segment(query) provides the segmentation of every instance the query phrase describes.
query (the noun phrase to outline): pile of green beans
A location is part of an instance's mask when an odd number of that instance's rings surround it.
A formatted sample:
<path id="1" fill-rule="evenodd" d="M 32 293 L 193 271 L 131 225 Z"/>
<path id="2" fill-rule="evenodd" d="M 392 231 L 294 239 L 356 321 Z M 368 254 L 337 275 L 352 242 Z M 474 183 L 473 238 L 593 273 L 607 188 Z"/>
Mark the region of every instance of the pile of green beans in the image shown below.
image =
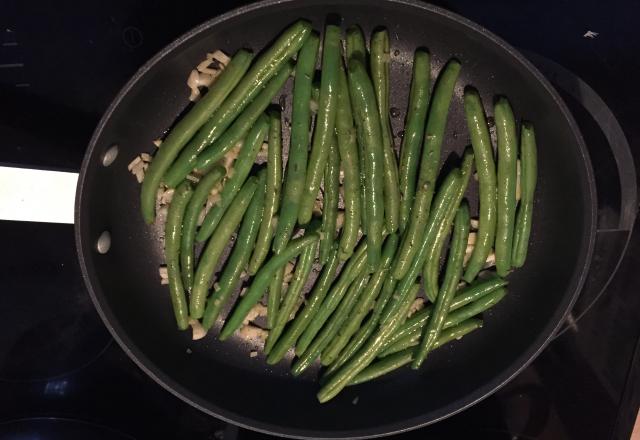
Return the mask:
<path id="1" fill-rule="evenodd" d="M 431 95 L 431 64 L 429 52 L 419 48 L 414 54 L 410 94 L 400 151 L 396 151 L 390 114 L 392 53 L 388 31 L 379 28 L 371 35 L 369 49 L 363 30 L 352 24 L 344 34 L 339 26 L 327 24 L 321 37 L 303 19 L 288 28 L 255 58 L 248 50 L 239 50 L 197 104 L 171 129 L 148 168 L 141 190 L 140 207 L 146 223 L 159 222 L 154 212 L 170 188 L 173 193 L 163 225 L 169 296 L 178 329 L 185 330 L 201 319 L 202 327 L 223 342 L 248 325 L 269 329 L 263 348 L 268 364 L 290 362 L 292 375 L 298 376 L 318 362 L 323 368 L 318 400 L 323 403 L 336 397 L 344 387 L 364 383 L 408 365 L 418 369 L 433 350 L 483 327 L 482 313 L 498 304 L 507 294 L 508 275 L 525 263 L 531 235 L 537 177 L 537 151 L 534 125 L 527 121 L 520 124 L 506 96 L 493 99 L 496 141 L 493 146 L 481 93 L 470 85 L 458 84 L 463 63 L 452 58 L 440 70 Z M 446 134 L 448 114 L 463 110 L 471 141 L 455 166 L 442 171 L 441 151 L 450 151 Z M 291 125 L 287 125 L 284 110 L 273 105 L 293 75 Z M 478 229 L 472 231 L 472 214 L 467 200 L 474 168 L 478 178 Z M 265 323 L 254 318 L 259 302 L 268 306 Z M 265 146 L 266 161 L 257 160 Z M 494 252 L 495 269 L 487 263 Z M 294 263 L 287 283 L 286 270 Z M 222 264 L 227 247 L 230 255 Z M 237 294 L 243 282 L 247 289 Z"/>

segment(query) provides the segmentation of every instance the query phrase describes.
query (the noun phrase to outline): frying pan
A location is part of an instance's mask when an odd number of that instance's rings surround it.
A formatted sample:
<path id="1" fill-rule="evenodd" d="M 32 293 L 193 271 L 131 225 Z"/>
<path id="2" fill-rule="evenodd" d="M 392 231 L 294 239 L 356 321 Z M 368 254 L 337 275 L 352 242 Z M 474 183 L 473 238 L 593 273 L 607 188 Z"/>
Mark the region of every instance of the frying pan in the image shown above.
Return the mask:
<path id="1" fill-rule="evenodd" d="M 117 96 L 96 129 L 83 162 L 78 185 L 75 216 L 77 246 L 83 275 L 95 306 L 117 342 L 142 369 L 166 389 L 202 411 L 244 427 L 283 436 L 311 438 L 359 438 L 396 433 L 435 422 L 482 400 L 516 375 L 544 348 L 578 295 L 590 263 L 595 230 L 596 199 L 590 162 L 579 130 L 561 99 L 541 74 L 512 47 L 483 28 L 459 16 L 432 6 L 408 0 L 291 1 L 269 0 L 235 10 L 203 24 L 173 42 L 140 69 Z M 153 150 L 151 142 L 164 132 L 187 106 L 188 89 L 185 84 L 189 71 L 213 48 L 232 53 L 245 46 L 258 51 L 290 23 L 305 17 L 320 31 L 329 13 L 342 17 L 344 25 L 358 23 L 368 35 L 376 26 L 384 26 L 390 31 L 392 50 L 392 83 L 391 106 L 400 112 L 393 120 L 394 133 L 401 131 L 409 89 L 413 51 L 426 46 L 432 54 L 432 78 L 449 58 L 455 55 L 463 64 L 449 116 L 443 158 L 462 151 L 469 142 L 462 106 L 463 87 L 470 83 L 480 90 L 489 116 L 495 94 L 508 95 L 517 116 L 535 121 L 539 146 L 539 174 L 534 221 L 529 255 L 525 267 L 510 275 L 509 295 L 485 316 L 485 328 L 433 353 L 421 371 L 403 370 L 367 384 L 348 388 L 329 404 L 319 404 L 315 398 L 317 369 L 295 379 L 288 373 L 290 358 L 272 367 L 248 354 L 252 348 L 237 338 L 221 343 L 215 339 L 217 329 L 199 341 L 192 341 L 189 332 L 176 331 L 167 288 L 159 283 L 158 268 L 163 262 L 160 229 L 143 223 L 139 208 L 139 186 L 125 167 L 140 152 Z M 290 100 L 284 100 L 284 118 L 289 118 Z"/>

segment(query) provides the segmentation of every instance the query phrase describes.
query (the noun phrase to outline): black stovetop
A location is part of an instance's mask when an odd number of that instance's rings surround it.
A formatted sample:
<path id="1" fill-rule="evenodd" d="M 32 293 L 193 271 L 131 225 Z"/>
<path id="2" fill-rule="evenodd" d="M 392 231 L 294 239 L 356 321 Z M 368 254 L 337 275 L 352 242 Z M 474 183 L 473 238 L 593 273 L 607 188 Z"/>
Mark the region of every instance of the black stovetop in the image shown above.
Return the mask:
<path id="1" fill-rule="evenodd" d="M 562 332 L 530 367 L 497 393 L 468 410 L 435 425 L 399 437 L 413 438 L 564 439 L 628 439 L 640 402 L 640 294 L 640 239 L 628 240 L 637 208 L 624 188 L 637 185 L 629 152 L 640 161 L 640 130 L 635 79 L 640 77 L 640 39 L 637 28 L 640 4 L 621 1 L 550 2 L 466 1 L 438 3 L 487 27 L 523 51 L 550 78 L 566 100 L 579 123 L 590 150 L 596 174 L 600 207 L 596 258 L 591 279 Z M 96 314 L 82 281 L 75 251 L 73 225 L 0 221 L 2 231 L 0 321 L 0 439 L 138 438 L 251 439 L 267 436 L 237 429 L 202 413 L 165 391 L 143 373 L 112 340 Z M 221 1 L 160 5 L 153 1 L 81 2 L 4 1 L 0 31 L 0 162 L 5 165 L 77 171 L 95 124 L 121 86 L 154 53 L 188 29 L 243 2 Z M 617 273 L 602 295 L 600 289 L 612 273 L 628 242 L 628 249 Z M 598 34 L 593 39 L 585 35 L 589 30 Z"/>

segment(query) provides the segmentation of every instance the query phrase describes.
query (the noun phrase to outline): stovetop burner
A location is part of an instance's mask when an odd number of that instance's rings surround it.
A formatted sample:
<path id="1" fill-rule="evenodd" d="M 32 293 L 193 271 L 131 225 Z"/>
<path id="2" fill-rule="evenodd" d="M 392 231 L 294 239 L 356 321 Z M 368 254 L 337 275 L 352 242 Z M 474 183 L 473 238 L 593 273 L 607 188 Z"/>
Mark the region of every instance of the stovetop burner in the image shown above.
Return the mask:
<path id="1" fill-rule="evenodd" d="M 29 418 L 14 420 L 6 422 L 0 422 L 0 440 L 28 440 L 35 439 L 58 440 L 81 439 L 104 440 L 132 440 L 134 438 L 107 427 L 93 423 L 78 420 L 58 418 L 42 418 Z"/>
<path id="2" fill-rule="evenodd" d="M 111 342 L 111 337 L 100 320 L 83 285 L 76 257 L 72 226 L 66 225 L 8 222 L 2 222 L 2 227 L 6 250 L 13 256 L 3 264 L 2 279 L 3 293 L 0 297 L 0 320 L 5 330 L 0 333 L 0 380 L 12 382 L 49 380 L 61 376 L 70 375 L 98 358 Z"/>

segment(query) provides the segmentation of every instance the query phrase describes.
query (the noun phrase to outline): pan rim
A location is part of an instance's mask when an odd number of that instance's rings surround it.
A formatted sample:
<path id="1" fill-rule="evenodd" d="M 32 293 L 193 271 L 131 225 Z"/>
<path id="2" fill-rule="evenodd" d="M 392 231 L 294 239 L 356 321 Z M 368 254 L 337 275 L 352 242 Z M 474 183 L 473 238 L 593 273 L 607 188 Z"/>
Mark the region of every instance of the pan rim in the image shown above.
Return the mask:
<path id="1" fill-rule="evenodd" d="M 142 77 L 167 55 L 187 41 L 214 26 L 247 13 L 277 5 L 292 3 L 297 0 L 264 0 L 259 2 L 237 8 L 204 22 L 185 33 L 163 48 L 140 68 L 136 72 L 118 93 L 103 115 L 92 136 L 82 164 L 78 180 L 74 212 L 76 245 L 82 276 L 93 303 L 100 317 L 114 339 L 136 365 L 166 390 L 190 405 L 214 417 L 244 428 L 268 434 L 292 438 L 350 438 L 354 439 L 380 437 L 402 433 L 432 424 L 456 414 L 472 406 L 491 395 L 508 383 L 532 362 L 551 341 L 571 309 L 582 289 L 591 261 L 595 243 L 597 200 L 593 170 L 587 149 L 577 124 L 561 97 L 541 72 L 518 51 L 504 40 L 482 26 L 462 16 L 442 8 L 415 0 L 376 0 L 378 4 L 390 3 L 417 8 L 422 13 L 432 13 L 462 25 L 471 32 L 475 32 L 498 46 L 527 69 L 551 96 L 569 125 L 577 142 L 586 173 L 590 211 L 585 217 L 588 231 L 587 241 L 582 243 L 582 259 L 577 262 L 572 278 L 573 292 L 564 291 L 564 300 L 532 344 L 506 368 L 481 387 L 446 406 L 422 415 L 394 423 L 372 427 L 342 431 L 306 430 L 258 421 L 210 403 L 182 387 L 146 357 L 126 334 L 107 305 L 102 294 L 94 286 L 91 272 L 94 268 L 89 266 L 83 248 L 90 249 L 89 238 L 82 232 L 85 227 L 82 214 L 83 208 L 84 188 L 89 174 L 88 169 L 97 147 L 97 143 L 114 110 Z M 327 3 L 320 0 L 313 3 Z"/>

